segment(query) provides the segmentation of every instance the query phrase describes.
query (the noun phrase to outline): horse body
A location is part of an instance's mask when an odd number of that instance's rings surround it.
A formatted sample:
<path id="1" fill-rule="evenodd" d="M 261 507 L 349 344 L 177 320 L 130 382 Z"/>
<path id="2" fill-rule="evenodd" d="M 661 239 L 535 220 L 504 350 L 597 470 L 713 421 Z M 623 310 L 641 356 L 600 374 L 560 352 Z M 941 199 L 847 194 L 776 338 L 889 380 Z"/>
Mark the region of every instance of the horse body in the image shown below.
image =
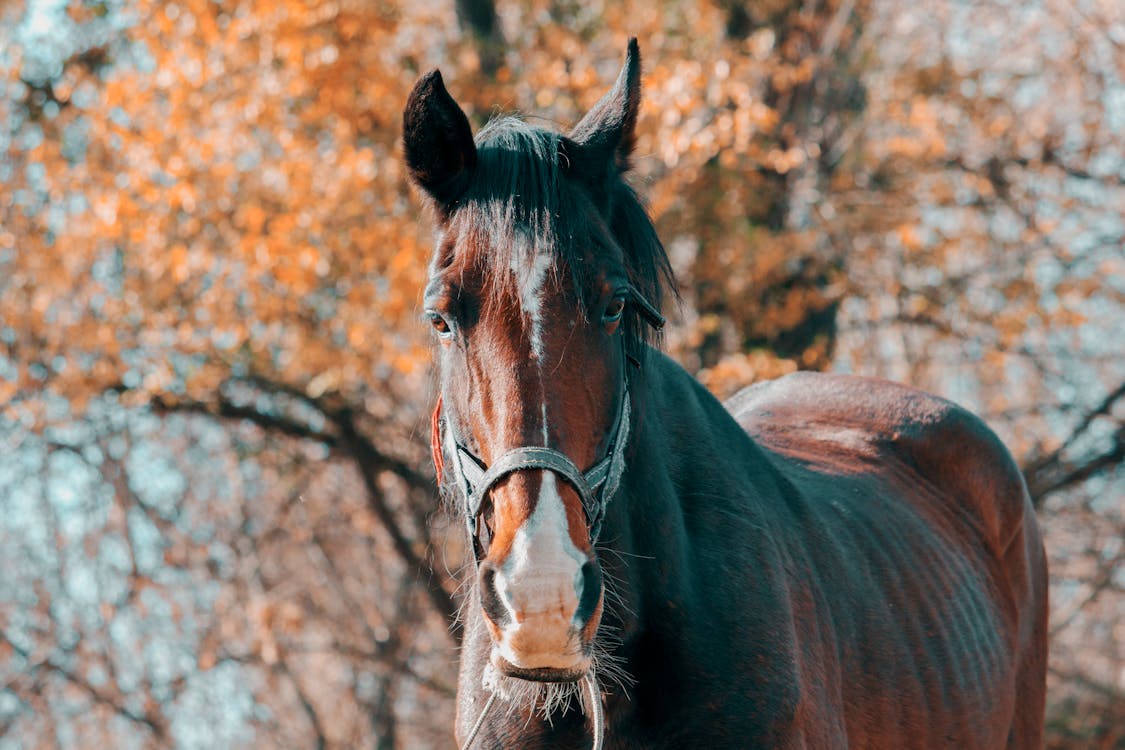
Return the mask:
<path id="1" fill-rule="evenodd" d="M 420 79 L 404 111 L 404 151 L 411 176 L 433 203 L 439 231 L 423 303 L 438 340 L 443 389 L 434 421 L 434 455 L 447 489 L 460 505 L 476 560 L 465 606 L 456 735 L 473 748 L 584 748 L 600 737 L 597 708 L 604 703 L 606 747 L 625 748 L 1035 748 L 1041 745 L 1046 667 L 1046 574 L 1043 548 L 1023 480 L 1004 446 L 982 422 L 949 402 L 903 386 L 846 376 L 798 374 L 747 389 L 723 405 L 676 364 L 647 345 L 644 332 L 663 323 L 658 304 L 671 270 L 655 230 L 623 175 L 628 169 L 639 105 L 640 59 L 634 39 L 618 82 L 566 137 L 509 117 L 492 123 L 476 136 L 436 70 Z M 590 705 L 564 700 L 590 685 Z"/>
<path id="2" fill-rule="evenodd" d="M 897 384 L 860 378 L 801 373 L 743 390 L 723 406 L 669 359 L 653 355 L 644 374 L 633 454 L 663 460 L 630 463 L 598 553 L 624 601 L 607 611 L 607 628 L 620 630 L 619 655 L 636 684 L 607 696 L 610 748 L 806 748 L 879 747 L 1033 748 L 1041 745 L 1046 617 L 1045 560 L 1033 513 L 1020 475 L 1005 448 L 979 420 L 951 403 Z M 546 722 L 516 713 L 489 726 L 480 747 L 587 747 L 590 741 L 580 712 L 573 711 Z M 487 696 L 481 684 L 488 637 L 470 610 L 462 659 L 459 722 L 464 733 Z"/>
<path id="3" fill-rule="evenodd" d="M 782 501 L 789 511 L 782 535 L 798 574 L 787 581 L 796 601 L 802 588 L 808 605 L 792 610 L 799 641 L 822 645 L 812 657 L 802 685 L 818 684 L 816 705 L 845 720 L 847 746 L 1000 748 L 1038 746 L 1043 707 L 1046 640 L 1046 571 L 1042 543 L 1022 477 L 1005 447 L 979 419 L 951 403 L 904 386 L 870 379 L 802 373 L 743 391 L 730 402 L 729 409 L 785 479 Z M 843 736 L 814 744 L 834 747 Z"/>

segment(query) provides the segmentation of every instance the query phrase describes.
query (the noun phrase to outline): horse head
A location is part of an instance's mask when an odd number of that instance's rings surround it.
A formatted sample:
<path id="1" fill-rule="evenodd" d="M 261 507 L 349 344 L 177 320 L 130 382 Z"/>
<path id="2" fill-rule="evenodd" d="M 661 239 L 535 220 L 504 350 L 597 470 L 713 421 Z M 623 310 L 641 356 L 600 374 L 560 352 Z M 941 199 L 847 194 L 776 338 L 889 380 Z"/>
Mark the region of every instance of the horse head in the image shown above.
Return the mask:
<path id="1" fill-rule="evenodd" d="M 405 158 L 412 178 L 435 209 L 437 238 L 424 297 L 425 315 L 437 336 L 441 386 L 438 454 L 449 457 L 448 477 L 461 501 L 477 558 L 477 597 L 492 640 L 491 665 L 505 676 L 545 682 L 572 682 L 590 671 L 594 639 L 601 619 L 604 595 L 602 573 L 594 545 L 623 470 L 629 429 L 628 363 L 641 360 L 642 321 L 662 322 L 656 305 L 667 262 L 648 219 L 623 178 L 634 143 L 640 86 L 640 59 L 634 39 L 617 83 L 565 137 L 509 116 L 492 121 L 474 137 L 468 119 L 434 70 L 417 82 L 404 111 Z"/>

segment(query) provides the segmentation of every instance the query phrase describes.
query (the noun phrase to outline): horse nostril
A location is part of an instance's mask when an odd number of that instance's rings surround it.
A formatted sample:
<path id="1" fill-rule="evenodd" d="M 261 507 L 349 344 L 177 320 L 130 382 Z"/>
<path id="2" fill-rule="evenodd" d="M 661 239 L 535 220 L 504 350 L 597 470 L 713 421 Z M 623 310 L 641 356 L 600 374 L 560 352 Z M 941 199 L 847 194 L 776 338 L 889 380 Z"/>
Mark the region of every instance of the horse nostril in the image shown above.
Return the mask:
<path id="1" fill-rule="evenodd" d="M 582 582 L 580 602 L 574 616 L 574 622 L 580 625 L 585 624 L 592 616 L 600 601 L 603 582 L 600 567 L 596 562 L 588 561 L 582 566 Z"/>
<path id="2" fill-rule="evenodd" d="M 509 621 L 510 617 L 508 608 L 504 606 L 499 593 L 496 588 L 496 580 L 497 566 L 492 562 L 485 560 L 480 563 L 478 570 L 478 577 L 479 599 L 483 610 L 487 617 L 497 626 L 503 628 Z"/>

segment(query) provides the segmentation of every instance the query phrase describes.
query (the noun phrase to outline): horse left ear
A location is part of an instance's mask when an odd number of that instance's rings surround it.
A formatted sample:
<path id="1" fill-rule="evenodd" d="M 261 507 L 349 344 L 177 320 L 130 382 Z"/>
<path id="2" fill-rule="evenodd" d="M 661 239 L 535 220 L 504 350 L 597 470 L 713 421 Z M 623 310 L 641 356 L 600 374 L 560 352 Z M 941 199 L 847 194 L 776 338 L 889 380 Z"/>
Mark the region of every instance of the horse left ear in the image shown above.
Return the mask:
<path id="1" fill-rule="evenodd" d="M 612 89 L 600 99 L 572 130 L 568 136 L 569 140 L 579 147 L 591 161 L 605 163 L 612 159 L 620 173 L 625 173 L 629 168 L 629 158 L 635 145 L 635 132 L 640 100 L 641 61 L 637 40 L 634 36 L 629 41 L 624 65 Z"/>
<path id="2" fill-rule="evenodd" d="M 412 90 L 403 114 L 403 136 L 405 160 L 413 180 L 435 200 L 443 211 L 448 211 L 466 189 L 477 161 L 477 154 L 470 125 L 465 114 L 444 86 L 440 72 L 435 69 L 421 78 Z"/>

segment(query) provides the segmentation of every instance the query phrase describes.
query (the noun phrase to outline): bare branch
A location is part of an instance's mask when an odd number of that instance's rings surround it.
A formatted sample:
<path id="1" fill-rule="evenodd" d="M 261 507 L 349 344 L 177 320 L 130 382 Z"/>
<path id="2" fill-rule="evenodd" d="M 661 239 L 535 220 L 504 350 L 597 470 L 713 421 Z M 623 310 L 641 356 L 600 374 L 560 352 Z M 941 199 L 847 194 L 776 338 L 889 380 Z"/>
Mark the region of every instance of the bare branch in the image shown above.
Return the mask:
<path id="1" fill-rule="evenodd" d="M 157 413 L 164 414 L 177 412 L 210 416 L 225 419 L 249 421 L 269 431 L 289 436 L 321 443 L 331 448 L 336 446 L 338 440 L 333 435 L 315 430 L 307 425 L 285 417 L 265 413 L 252 407 L 237 405 L 226 399 L 221 397 L 212 403 L 190 400 L 170 400 L 157 396 L 152 402 L 152 407 Z"/>
<path id="2" fill-rule="evenodd" d="M 290 668 L 284 656 L 279 649 L 279 657 L 273 668 L 277 672 L 285 676 L 290 682 L 304 711 L 316 738 L 316 750 L 325 750 L 327 741 L 322 722 L 308 695 Z"/>
<path id="3" fill-rule="evenodd" d="M 456 617 L 456 608 L 450 594 L 440 582 L 440 577 L 430 561 L 417 551 L 403 531 L 385 501 L 384 494 L 376 481 L 378 472 L 389 469 L 393 471 L 397 463 L 379 454 L 370 443 L 359 434 L 348 412 L 343 411 L 336 415 L 336 423 L 340 430 L 342 446 L 353 456 L 367 490 L 368 504 L 390 537 L 395 550 L 411 569 L 419 571 L 423 575 L 428 596 L 435 609 L 449 621 Z M 411 470 L 414 480 L 404 477 L 412 486 L 417 487 L 422 483 L 421 476 Z M 433 484 L 425 479 L 425 483 L 432 492 Z"/>
<path id="4" fill-rule="evenodd" d="M 1055 665 L 1051 665 L 1048 671 L 1063 681 L 1079 685 L 1083 688 L 1114 701 L 1122 701 L 1125 697 L 1123 693 L 1112 685 L 1095 680 L 1079 672 L 1060 668 Z"/>
<path id="5" fill-rule="evenodd" d="M 1047 496 L 1125 462 L 1125 425 L 1119 426 L 1108 446 L 1099 453 L 1074 460 L 1065 460 L 1064 455 L 1086 432 L 1097 419 L 1110 415 L 1118 402 L 1125 401 L 1125 381 L 1106 396 L 1096 407 L 1085 415 L 1058 448 L 1045 456 L 1030 461 L 1023 470 L 1035 507 L 1041 506 Z"/>
<path id="6" fill-rule="evenodd" d="M 138 713 L 126 706 L 119 696 L 115 696 L 95 686 L 84 678 L 47 658 L 37 662 L 31 661 L 31 653 L 11 640 L 5 633 L 0 632 L 0 639 L 25 660 L 29 662 L 31 670 L 45 670 L 59 676 L 91 697 L 95 703 L 109 708 L 122 717 L 151 731 L 156 738 L 165 741 L 169 738 L 169 731 L 165 719 L 154 712 Z"/>
<path id="7" fill-rule="evenodd" d="M 456 0 L 455 4 L 459 25 L 463 32 L 470 34 L 475 41 L 480 56 L 481 68 L 490 76 L 499 68 L 505 43 L 493 0 Z"/>

